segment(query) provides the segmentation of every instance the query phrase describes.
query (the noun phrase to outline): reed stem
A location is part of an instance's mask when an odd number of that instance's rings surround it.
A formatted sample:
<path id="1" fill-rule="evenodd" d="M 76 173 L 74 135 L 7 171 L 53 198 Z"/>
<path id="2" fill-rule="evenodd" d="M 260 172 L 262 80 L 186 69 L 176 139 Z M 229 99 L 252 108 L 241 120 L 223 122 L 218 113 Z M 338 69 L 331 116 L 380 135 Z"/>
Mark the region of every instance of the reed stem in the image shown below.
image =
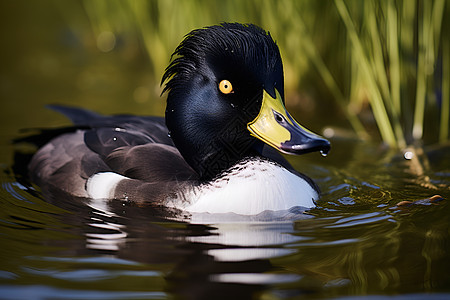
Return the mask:
<path id="1" fill-rule="evenodd" d="M 364 53 L 362 45 L 355 27 L 345 4 L 342 0 L 335 0 L 335 4 L 342 19 L 346 27 L 352 46 L 353 51 L 355 58 L 359 63 L 362 71 L 362 76 L 364 77 L 369 93 L 369 101 L 372 107 L 374 115 L 376 121 L 382 137 L 384 141 L 393 147 L 398 147 L 398 142 L 393 131 L 392 126 L 385 107 L 383 101 L 380 91 L 376 83 L 367 58 Z"/>
<path id="2" fill-rule="evenodd" d="M 309 33 L 307 32 L 303 22 L 300 18 L 299 20 L 297 20 L 298 31 L 302 36 L 304 43 L 302 43 L 304 49 L 308 57 L 312 62 L 324 81 L 327 86 L 333 95 L 335 99 L 342 108 L 345 115 L 359 138 L 364 139 L 368 139 L 368 134 L 361 122 L 358 118 L 356 114 L 352 112 L 342 92 L 328 68 L 320 56 L 319 52 L 316 48 L 314 43 L 311 38 Z"/>
<path id="3" fill-rule="evenodd" d="M 442 72 L 442 83 L 441 87 L 442 89 L 442 93 L 441 112 L 440 119 L 439 142 L 443 143 L 450 139 L 449 132 L 450 106 L 450 47 L 450 43 L 448 39 L 444 39 L 442 47 L 442 59 L 443 63 Z"/>

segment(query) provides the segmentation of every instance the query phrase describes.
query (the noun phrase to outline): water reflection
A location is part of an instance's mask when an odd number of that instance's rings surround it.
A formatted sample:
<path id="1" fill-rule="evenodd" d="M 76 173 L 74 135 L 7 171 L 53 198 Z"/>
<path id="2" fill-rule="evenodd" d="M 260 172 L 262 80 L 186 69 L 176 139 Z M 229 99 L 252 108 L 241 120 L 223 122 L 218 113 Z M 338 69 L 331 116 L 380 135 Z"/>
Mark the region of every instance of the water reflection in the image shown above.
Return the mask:
<path id="1" fill-rule="evenodd" d="M 227 223 L 210 225 L 214 227 L 210 232 L 211 235 L 206 236 L 188 237 L 187 241 L 192 242 L 222 245 L 223 247 L 206 251 L 206 254 L 211 256 L 217 261 L 241 261 L 263 259 L 269 259 L 290 254 L 296 251 L 293 249 L 287 249 L 282 246 L 305 238 L 293 235 L 293 226 L 292 222 L 278 223 Z"/>

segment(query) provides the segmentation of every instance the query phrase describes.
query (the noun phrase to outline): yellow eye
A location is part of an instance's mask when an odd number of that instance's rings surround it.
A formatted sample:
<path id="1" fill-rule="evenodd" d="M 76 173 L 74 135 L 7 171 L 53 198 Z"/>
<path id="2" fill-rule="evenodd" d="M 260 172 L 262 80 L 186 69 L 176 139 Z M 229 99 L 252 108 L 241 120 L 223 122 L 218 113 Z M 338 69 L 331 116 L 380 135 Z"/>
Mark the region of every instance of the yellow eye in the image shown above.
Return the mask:
<path id="1" fill-rule="evenodd" d="M 219 90 L 224 94 L 229 94 L 234 92 L 233 89 L 232 84 L 227 80 L 222 80 L 219 84 Z"/>

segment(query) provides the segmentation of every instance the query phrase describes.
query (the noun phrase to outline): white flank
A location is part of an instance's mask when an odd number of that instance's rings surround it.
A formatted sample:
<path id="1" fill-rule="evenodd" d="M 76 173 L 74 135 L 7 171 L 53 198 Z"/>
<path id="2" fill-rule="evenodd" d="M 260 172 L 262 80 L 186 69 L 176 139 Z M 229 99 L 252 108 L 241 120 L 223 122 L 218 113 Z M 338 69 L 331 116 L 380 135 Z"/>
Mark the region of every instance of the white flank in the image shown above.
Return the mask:
<path id="1" fill-rule="evenodd" d="M 114 196 L 114 192 L 116 187 L 119 182 L 128 178 L 119 174 L 111 172 L 104 172 L 95 174 L 89 178 L 86 184 L 86 190 L 89 196 L 94 199 L 112 199 Z"/>
<path id="2" fill-rule="evenodd" d="M 290 172 L 277 164 L 269 162 L 265 160 L 248 160 L 234 167 L 223 176 L 210 183 L 202 185 L 190 191 L 184 192 L 184 195 L 175 199 L 169 199 L 167 206 L 177 207 L 193 213 L 233 213 L 247 215 L 255 215 L 267 210 L 275 211 L 288 209 L 298 205 L 307 208 L 316 207 L 314 202 L 318 197 L 318 193 L 302 178 Z"/>

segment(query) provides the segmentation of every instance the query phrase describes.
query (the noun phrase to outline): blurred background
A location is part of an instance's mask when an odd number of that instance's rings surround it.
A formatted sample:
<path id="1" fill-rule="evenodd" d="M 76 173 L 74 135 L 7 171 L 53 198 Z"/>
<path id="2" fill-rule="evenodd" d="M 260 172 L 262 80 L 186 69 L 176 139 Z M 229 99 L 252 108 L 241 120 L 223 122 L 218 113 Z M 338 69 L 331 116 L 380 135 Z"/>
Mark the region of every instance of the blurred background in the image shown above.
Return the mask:
<path id="1" fill-rule="evenodd" d="M 2 44 L 0 52 L 0 134 L 13 136 L 22 128 L 56 126 L 68 123 L 63 117 L 46 109 L 45 104 L 56 103 L 80 106 L 103 113 L 164 114 L 165 99 L 160 97 L 161 89 L 160 80 L 174 50 L 185 34 L 194 29 L 222 22 L 254 23 L 269 31 L 279 45 L 284 62 L 287 106 L 299 122 L 314 131 L 321 132 L 327 136 L 369 140 L 386 144 L 394 148 L 403 148 L 407 145 L 423 141 L 427 144 L 446 143 L 449 137 L 450 33 L 450 3 L 444 0 L 368 1 L 289 0 L 279 1 L 233 0 L 224 1 L 196 0 L 174 1 L 119 0 L 15 1 L 2 0 L 0 4 L 0 15 Z"/>

